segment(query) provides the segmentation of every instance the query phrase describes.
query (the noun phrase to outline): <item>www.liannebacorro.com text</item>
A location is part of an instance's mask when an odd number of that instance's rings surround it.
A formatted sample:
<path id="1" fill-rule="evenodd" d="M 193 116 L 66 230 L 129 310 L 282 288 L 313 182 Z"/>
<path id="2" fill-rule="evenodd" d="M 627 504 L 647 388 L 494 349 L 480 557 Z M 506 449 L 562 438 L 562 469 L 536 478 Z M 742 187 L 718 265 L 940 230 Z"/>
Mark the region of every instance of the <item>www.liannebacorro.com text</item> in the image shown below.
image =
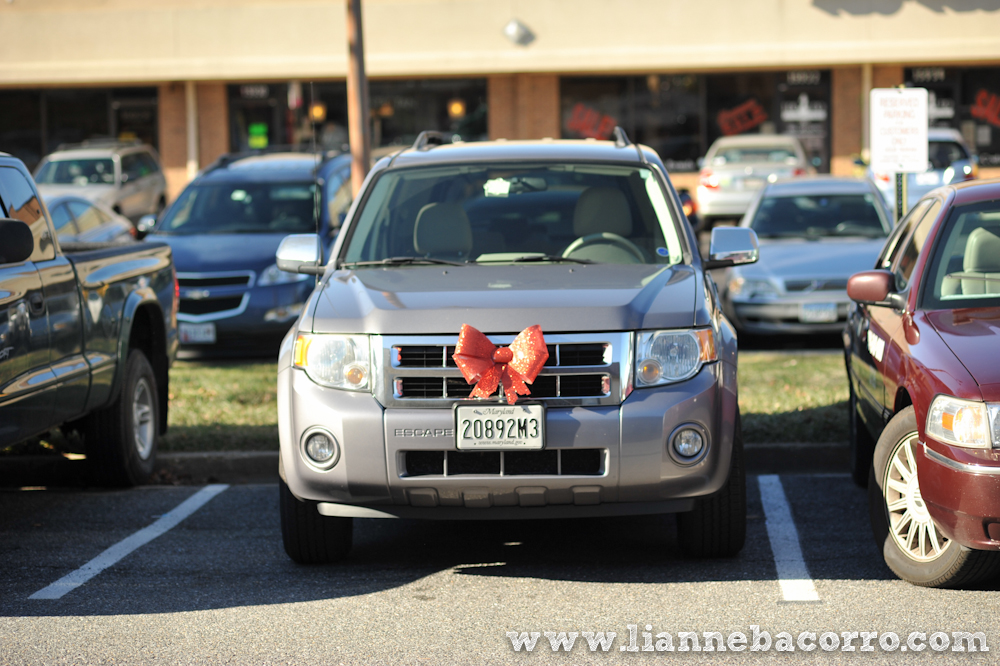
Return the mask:
<path id="1" fill-rule="evenodd" d="M 748 632 L 732 632 L 654 631 L 651 625 L 626 625 L 626 631 L 621 636 L 615 631 L 587 632 L 505 632 L 514 650 L 532 652 L 538 647 L 545 650 L 571 652 L 575 647 L 593 652 L 743 652 L 811 652 L 815 651 L 860 652 L 989 652 L 984 632 L 951 631 L 915 632 L 904 633 L 865 631 L 818 632 L 806 631 L 795 633 L 761 631 L 758 625 L 750 625 Z"/>

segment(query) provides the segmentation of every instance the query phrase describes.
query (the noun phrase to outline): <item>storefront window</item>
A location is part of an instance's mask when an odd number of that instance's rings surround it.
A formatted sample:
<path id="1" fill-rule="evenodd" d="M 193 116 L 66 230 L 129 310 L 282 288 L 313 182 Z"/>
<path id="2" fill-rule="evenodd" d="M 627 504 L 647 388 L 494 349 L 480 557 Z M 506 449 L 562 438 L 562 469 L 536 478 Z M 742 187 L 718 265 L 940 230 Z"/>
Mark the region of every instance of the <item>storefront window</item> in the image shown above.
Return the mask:
<path id="1" fill-rule="evenodd" d="M 818 171 L 829 171 L 829 136 L 830 76 L 827 70 L 784 71 L 709 75 L 675 75 L 655 74 L 627 77 L 562 77 L 561 84 L 562 137 L 609 139 L 615 125 L 621 125 L 633 140 L 650 146 L 659 154 L 670 171 L 693 171 L 713 141 L 721 136 L 748 133 L 775 133 L 795 136 L 801 140 L 808 156 Z"/>
<path id="2" fill-rule="evenodd" d="M 904 70 L 906 85 L 926 88 L 928 92 L 928 118 L 931 126 L 956 128 L 961 132 L 969 146 L 978 153 L 979 164 L 988 167 L 1000 167 L 1000 68 L 979 67 L 967 68 L 921 67 Z"/>
<path id="3" fill-rule="evenodd" d="M 318 147 L 324 150 L 340 150 L 348 143 L 346 83 L 341 82 L 296 82 L 272 84 L 229 85 L 232 150 L 236 151 L 280 145 L 309 146 L 315 138 Z M 487 135 L 486 79 L 429 79 L 396 81 L 369 81 L 372 147 L 411 144 L 422 130 L 436 130 L 454 134 L 466 141 L 483 140 Z"/>

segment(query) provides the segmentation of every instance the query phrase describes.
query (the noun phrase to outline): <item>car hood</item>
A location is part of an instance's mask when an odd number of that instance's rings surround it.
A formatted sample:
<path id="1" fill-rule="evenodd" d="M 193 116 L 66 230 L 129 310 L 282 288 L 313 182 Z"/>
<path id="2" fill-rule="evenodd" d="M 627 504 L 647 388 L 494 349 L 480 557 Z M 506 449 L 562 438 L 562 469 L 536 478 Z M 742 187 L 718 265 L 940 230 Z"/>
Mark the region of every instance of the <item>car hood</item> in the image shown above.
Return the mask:
<path id="1" fill-rule="evenodd" d="M 790 239 L 759 239 L 759 259 L 756 263 L 739 267 L 736 271 L 745 278 L 788 280 L 792 279 L 841 278 L 845 280 L 855 273 L 871 269 L 886 239 L 828 238 L 820 240 Z"/>
<path id="2" fill-rule="evenodd" d="M 487 333 L 516 333 L 536 323 L 546 332 L 611 331 L 665 328 L 688 328 L 693 325 L 698 281 L 692 267 L 685 265 L 670 267 L 647 265 L 554 265 L 520 266 L 430 266 L 341 270 L 331 275 L 315 305 L 314 332 L 457 335 L 464 322 Z"/>
<path id="3" fill-rule="evenodd" d="M 88 185 L 84 186 L 66 185 L 46 185 L 38 184 L 39 193 L 43 198 L 47 198 L 66 195 L 78 196 L 89 200 L 104 203 L 110 206 L 115 203 L 117 189 L 112 185 Z"/>
<path id="4" fill-rule="evenodd" d="M 166 243 L 172 248 L 174 263 L 178 272 L 221 272 L 239 270 L 252 270 L 258 272 L 275 263 L 275 254 L 280 243 L 288 234 L 221 234 L 181 235 L 155 234 L 146 237 L 147 240 Z"/>
<path id="5" fill-rule="evenodd" d="M 995 359 L 997 350 L 1000 346 L 1000 307 L 933 311 L 926 314 L 928 320 L 951 350 L 980 386 L 991 385 L 1000 385 L 1000 364 L 988 360 Z"/>

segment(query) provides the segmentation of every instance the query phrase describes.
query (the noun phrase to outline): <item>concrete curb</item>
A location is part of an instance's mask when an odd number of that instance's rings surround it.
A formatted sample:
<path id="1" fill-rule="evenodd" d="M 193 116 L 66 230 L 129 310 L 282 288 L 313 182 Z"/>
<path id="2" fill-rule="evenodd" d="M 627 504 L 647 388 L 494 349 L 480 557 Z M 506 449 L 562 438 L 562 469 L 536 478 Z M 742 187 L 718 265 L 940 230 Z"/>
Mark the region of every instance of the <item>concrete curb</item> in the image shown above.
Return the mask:
<path id="1" fill-rule="evenodd" d="M 278 452 L 274 451 L 162 453 L 158 456 L 157 468 L 150 483 L 161 485 L 203 485 L 209 483 L 249 484 L 250 483 L 277 483 Z M 748 474 L 848 473 L 848 443 L 747 443 L 745 449 L 745 461 Z M 12 456 L 0 458 L 0 487 L 84 487 L 89 485 L 86 462 L 81 456 L 42 455 L 38 456 Z"/>

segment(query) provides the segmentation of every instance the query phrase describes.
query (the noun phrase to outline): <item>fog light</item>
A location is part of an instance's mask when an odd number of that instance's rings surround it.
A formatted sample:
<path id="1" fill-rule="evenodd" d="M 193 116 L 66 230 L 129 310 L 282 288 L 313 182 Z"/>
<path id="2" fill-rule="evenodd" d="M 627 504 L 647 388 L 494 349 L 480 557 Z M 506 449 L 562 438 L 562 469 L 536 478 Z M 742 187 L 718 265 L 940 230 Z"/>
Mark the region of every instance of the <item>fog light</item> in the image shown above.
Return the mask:
<path id="1" fill-rule="evenodd" d="M 676 453 L 683 458 L 688 459 L 694 458 L 701 453 L 704 447 L 704 439 L 699 431 L 689 428 L 685 428 L 679 432 L 674 436 L 672 445 Z"/>
<path id="2" fill-rule="evenodd" d="M 329 433 L 322 431 L 315 431 L 307 434 L 303 448 L 309 461 L 318 466 L 326 468 L 331 467 L 336 464 L 339 458 L 339 447 L 334 437 Z"/>

